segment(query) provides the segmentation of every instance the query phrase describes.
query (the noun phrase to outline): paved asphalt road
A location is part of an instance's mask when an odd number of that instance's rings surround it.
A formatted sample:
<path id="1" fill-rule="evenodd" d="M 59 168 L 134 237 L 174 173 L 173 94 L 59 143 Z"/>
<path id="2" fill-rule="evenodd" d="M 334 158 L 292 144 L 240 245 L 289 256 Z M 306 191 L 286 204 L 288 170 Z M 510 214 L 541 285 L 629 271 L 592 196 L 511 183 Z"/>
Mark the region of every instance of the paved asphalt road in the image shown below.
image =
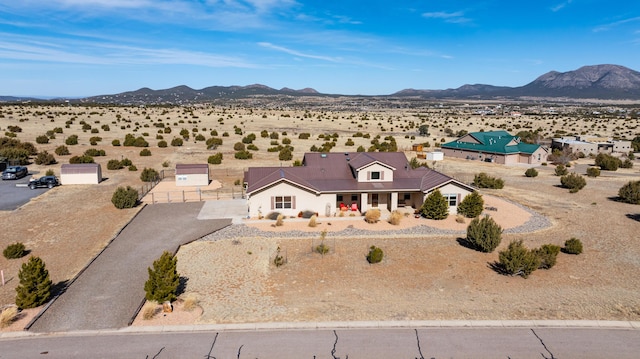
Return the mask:
<path id="1" fill-rule="evenodd" d="M 587 359 L 594 358 L 637 359 L 640 354 L 640 329 L 583 328 L 418 328 L 310 330 L 274 330 L 210 332 L 92 333 L 41 336 L 7 339 L 0 339 L 0 359 L 15 358 L 154 358 L 159 359 L 192 358 L 303 359 L 326 358 L 330 359 L 419 358 L 530 358 Z"/>
<path id="2" fill-rule="evenodd" d="M 28 202 L 33 198 L 49 190 L 46 188 L 41 188 L 34 190 L 29 189 L 27 186 L 32 173 L 18 180 L 0 180 L 0 210 L 5 211 L 11 211 L 16 209 Z"/>
<path id="3" fill-rule="evenodd" d="M 144 284 L 148 277 L 147 269 L 165 251 L 175 252 L 179 245 L 189 243 L 230 224 L 231 220 L 223 219 L 197 220 L 203 202 L 194 203 L 177 203 L 148 205 L 132 220 L 112 242 L 44 313 L 29 330 L 37 332 L 58 332 L 78 330 L 90 330 L 126 327 L 145 296 Z M 80 232 L 77 240 L 84 240 Z"/>

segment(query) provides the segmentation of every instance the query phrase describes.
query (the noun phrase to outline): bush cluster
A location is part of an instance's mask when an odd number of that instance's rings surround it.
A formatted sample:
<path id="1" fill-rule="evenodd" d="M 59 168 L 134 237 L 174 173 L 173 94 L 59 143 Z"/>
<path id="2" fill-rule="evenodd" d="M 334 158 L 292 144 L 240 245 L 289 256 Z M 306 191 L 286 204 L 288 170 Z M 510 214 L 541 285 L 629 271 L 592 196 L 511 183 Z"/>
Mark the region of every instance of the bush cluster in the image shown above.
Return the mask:
<path id="1" fill-rule="evenodd" d="M 511 242 L 506 250 L 500 252 L 498 264 L 505 274 L 514 275 L 519 275 L 526 279 L 533 271 L 540 269 L 550 269 L 555 265 L 557 256 L 560 251 L 560 247 L 556 245 L 546 244 L 537 249 L 530 250 L 524 246 L 522 240 L 517 240 Z"/>
<path id="2" fill-rule="evenodd" d="M 563 250 L 565 253 L 572 254 L 581 254 L 583 251 L 583 245 L 581 241 L 576 238 L 572 238 L 566 241 L 565 241 Z"/>
<path id="3" fill-rule="evenodd" d="M 534 168 L 530 168 L 525 171 L 525 176 L 528 177 L 537 177 L 538 175 L 538 171 Z"/>
<path id="4" fill-rule="evenodd" d="M 44 152 L 39 152 L 36 156 L 34 160 L 35 164 L 40 165 L 49 165 L 56 164 L 57 162 L 54 156 L 46 151 L 42 151 Z"/>
<path id="5" fill-rule="evenodd" d="M 601 171 L 599 167 L 589 167 L 586 171 L 586 175 L 589 177 L 597 177 L 601 175 Z"/>
<path id="6" fill-rule="evenodd" d="M 85 155 L 81 156 L 74 156 L 69 159 L 69 163 L 72 164 L 92 163 L 94 163 L 94 161 L 93 157 Z"/>
<path id="7" fill-rule="evenodd" d="M 70 154 L 70 152 L 67 146 L 63 145 L 56 147 L 55 151 L 55 154 L 59 156 L 68 155 Z"/>
<path id="8" fill-rule="evenodd" d="M 223 159 L 223 154 L 221 153 L 216 153 L 216 154 L 209 156 L 207 161 L 208 161 L 209 164 L 221 164 Z"/>
<path id="9" fill-rule="evenodd" d="M 562 176 L 567 174 L 568 172 L 567 168 L 562 164 L 558 164 L 555 169 L 555 175 L 558 176 Z"/>
<path id="10" fill-rule="evenodd" d="M 621 187 L 618 192 L 618 195 L 624 202 L 632 204 L 640 204 L 640 181 L 631 181 Z"/>
<path id="11" fill-rule="evenodd" d="M 147 168 L 145 167 L 142 172 L 140 176 L 141 181 L 146 182 L 154 182 L 159 180 L 160 179 L 160 175 L 159 174 L 155 169 L 151 168 Z"/>
<path id="12" fill-rule="evenodd" d="M 479 188 L 500 189 L 504 188 L 504 181 L 499 178 L 492 177 L 483 172 L 475 175 L 474 178 L 473 185 Z"/>
<path id="13" fill-rule="evenodd" d="M 615 171 L 621 166 L 622 162 L 619 158 L 617 158 L 605 153 L 601 153 L 596 156 L 595 165 L 598 166 L 603 170 L 611 171 Z"/>

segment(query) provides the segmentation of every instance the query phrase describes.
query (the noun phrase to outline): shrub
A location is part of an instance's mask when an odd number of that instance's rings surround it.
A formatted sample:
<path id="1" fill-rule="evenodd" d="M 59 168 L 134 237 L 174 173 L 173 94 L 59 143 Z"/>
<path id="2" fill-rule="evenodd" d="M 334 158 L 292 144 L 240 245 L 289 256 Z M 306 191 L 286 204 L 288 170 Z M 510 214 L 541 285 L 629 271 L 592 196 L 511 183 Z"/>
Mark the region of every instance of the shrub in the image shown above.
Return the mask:
<path id="1" fill-rule="evenodd" d="M 403 217 L 403 214 L 400 212 L 396 210 L 394 210 L 391 214 L 389 218 L 389 223 L 393 225 L 399 225 Z"/>
<path id="2" fill-rule="evenodd" d="M 50 278 L 44 262 L 38 257 L 31 256 L 27 262 L 22 264 L 21 268 L 18 274 L 19 280 L 19 284 L 16 288 L 16 305 L 21 309 L 35 308 L 47 302 L 51 296 L 51 292 L 52 282 Z"/>
<path id="3" fill-rule="evenodd" d="M 70 152 L 67 146 L 62 145 L 58 147 L 54 150 L 55 154 L 61 156 L 70 154 Z"/>
<path id="4" fill-rule="evenodd" d="M 136 166 L 132 164 L 133 165 L 129 165 L 128 168 L 129 171 L 137 171 L 137 167 Z"/>
<path id="5" fill-rule="evenodd" d="M 480 188 L 501 189 L 504 187 L 504 182 L 502 179 L 489 176 L 483 172 L 474 176 L 474 179 L 473 183 L 476 187 Z"/>
<path id="6" fill-rule="evenodd" d="M 149 267 L 148 270 L 149 277 L 144 286 L 147 300 L 161 303 L 167 301 L 174 301 L 177 297 L 177 292 L 180 278 L 177 272 L 177 258 L 167 251 L 165 251 L 153 264 L 153 269 Z"/>
<path id="7" fill-rule="evenodd" d="M 207 161 L 208 161 L 209 164 L 221 164 L 223 158 L 223 154 L 221 153 L 216 153 L 216 154 L 209 156 Z"/>
<path id="8" fill-rule="evenodd" d="M 54 171 L 51 169 L 47 169 L 46 173 L 45 171 L 45 176 L 51 176 L 55 175 Z"/>
<path id="9" fill-rule="evenodd" d="M 633 168 L 633 162 L 628 158 L 621 162 L 621 163 L 619 167 L 622 168 L 628 169 Z"/>
<path id="10" fill-rule="evenodd" d="M 602 170 L 615 171 L 622 165 L 622 161 L 618 158 L 617 158 L 605 153 L 601 153 L 596 156 L 595 165 L 600 167 Z"/>
<path id="11" fill-rule="evenodd" d="M 118 170 L 123 168 L 124 167 L 121 162 L 121 161 L 116 159 L 112 159 L 107 162 L 107 169 L 110 170 Z"/>
<path id="12" fill-rule="evenodd" d="M 473 191 L 472 193 L 467 195 L 460 203 L 457 210 L 458 214 L 463 215 L 468 218 L 474 218 L 480 215 L 484 208 L 484 201 L 482 196 L 477 191 Z"/>
<path id="13" fill-rule="evenodd" d="M 93 157 L 85 155 L 81 156 L 74 156 L 69 159 L 69 163 L 72 164 L 92 163 L 94 163 L 94 161 Z"/>
<path id="14" fill-rule="evenodd" d="M 138 194 L 137 190 L 129 186 L 125 187 L 119 186 L 113 194 L 111 200 L 115 207 L 119 209 L 131 208 L 135 207 L 138 201 Z"/>
<path id="15" fill-rule="evenodd" d="M 157 143 L 157 144 L 159 148 L 166 148 L 168 145 L 166 141 L 164 140 L 162 140 Z"/>
<path id="16" fill-rule="evenodd" d="M 599 167 L 589 167 L 586 171 L 586 175 L 590 177 L 597 177 L 601 175 L 601 171 Z"/>
<path id="17" fill-rule="evenodd" d="M 530 168 L 525 171 L 525 176 L 528 177 L 537 177 L 538 175 L 538 171 L 534 168 Z"/>
<path id="18" fill-rule="evenodd" d="M 531 251 L 529 251 L 523 244 L 521 240 L 511 242 L 506 250 L 499 252 L 499 263 L 501 267 L 507 274 L 514 275 L 519 275 L 526 278 L 541 265 L 539 257 Z"/>
<path id="19" fill-rule="evenodd" d="M 15 306 L 11 306 L 11 307 L 4 309 L 0 314 L 0 328 L 4 328 L 9 326 L 16 320 L 18 312 L 18 308 Z"/>
<path id="20" fill-rule="evenodd" d="M 249 152 L 245 150 L 243 151 L 241 151 L 235 152 L 234 156 L 236 159 L 243 160 L 252 159 L 253 155 Z"/>
<path id="21" fill-rule="evenodd" d="M 311 227 L 316 227 L 317 225 L 317 218 L 315 214 L 309 218 L 308 226 Z"/>
<path id="22" fill-rule="evenodd" d="M 272 220 L 277 220 L 277 219 L 281 214 L 278 212 L 269 212 L 266 216 L 267 219 Z"/>
<path id="23" fill-rule="evenodd" d="M 467 227 L 467 232 L 466 241 L 477 250 L 488 253 L 496 249 L 499 245 L 501 241 L 502 228 L 489 216 L 484 216 L 483 218 L 475 217 Z"/>
<path id="24" fill-rule="evenodd" d="M 171 140 L 171 146 L 178 147 L 182 146 L 183 145 L 183 141 L 182 138 L 177 137 Z"/>
<path id="25" fill-rule="evenodd" d="M 142 172 L 140 176 L 141 181 L 146 182 L 154 182 L 158 180 L 159 180 L 159 174 L 155 169 L 151 168 L 147 168 L 145 167 Z"/>
<path id="26" fill-rule="evenodd" d="M 124 158 L 120 161 L 123 166 L 128 166 L 132 165 L 132 161 L 131 160 L 127 158 Z"/>
<path id="27" fill-rule="evenodd" d="M 572 174 L 565 175 L 560 178 L 562 187 L 570 189 L 570 193 L 575 193 L 586 186 L 586 181 L 581 175 L 574 173 L 570 173 Z"/>
<path id="28" fill-rule="evenodd" d="M 284 224 L 283 222 L 284 218 L 283 214 L 278 214 L 275 225 L 278 226 L 283 226 Z"/>
<path id="29" fill-rule="evenodd" d="M 41 144 L 45 144 L 49 143 L 49 137 L 45 135 L 41 135 L 36 137 L 36 143 Z"/>
<path id="30" fill-rule="evenodd" d="M 370 209 L 365 212 L 365 221 L 368 223 L 376 223 L 380 220 L 381 213 L 379 209 Z"/>
<path id="31" fill-rule="evenodd" d="M 37 154 L 34 160 L 35 164 L 40 165 L 47 165 L 56 164 L 57 162 L 52 154 L 50 154 L 46 151 L 44 151 Z"/>
<path id="32" fill-rule="evenodd" d="M 105 156 L 106 154 L 104 150 L 100 150 L 93 148 L 88 148 L 84 153 L 85 156 L 97 157 L 101 156 Z"/>
<path id="33" fill-rule="evenodd" d="M 557 256 L 560 251 L 561 247 L 556 245 L 550 244 L 546 244 L 532 251 L 538 258 L 540 263 L 538 269 L 550 269 L 556 264 L 556 260 Z"/>
<path id="34" fill-rule="evenodd" d="M 145 148 L 146 149 L 141 150 L 139 154 L 141 156 L 151 156 L 151 151 L 149 149 Z"/>
<path id="35" fill-rule="evenodd" d="M 143 320 L 149 320 L 151 319 L 157 314 L 158 310 L 158 306 L 157 302 L 149 301 L 144 304 L 144 305 L 141 311 L 142 311 L 142 316 Z"/>
<path id="36" fill-rule="evenodd" d="M 197 298 L 195 294 L 188 294 L 184 299 L 183 305 L 183 309 L 186 311 L 193 311 L 199 304 L 198 298 Z"/>
<path id="37" fill-rule="evenodd" d="M 23 243 L 19 242 L 17 242 L 7 246 L 3 251 L 3 254 L 5 258 L 10 259 L 14 259 L 21 258 L 26 255 L 26 249 Z"/>
<path id="38" fill-rule="evenodd" d="M 279 160 L 284 161 L 289 161 L 293 159 L 293 155 L 289 147 L 285 147 L 279 151 Z"/>
<path id="39" fill-rule="evenodd" d="M 438 189 L 436 189 L 431 193 L 427 196 L 421 208 L 421 212 L 423 216 L 429 219 L 438 220 L 442 220 L 447 218 L 449 213 L 449 206 L 446 199 L 442 195 Z"/>
<path id="40" fill-rule="evenodd" d="M 237 142 L 236 144 L 235 142 L 233 149 L 236 151 L 244 151 L 246 148 L 245 144 L 244 144 L 241 142 Z"/>
<path id="41" fill-rule="evenodd" d="M 372 264 L 378 263 L 382 261 L 384 255 L 383 250 L 378 247 L 374 246 L 371 246 L 367 255 L 366 258 L 369 263 Z"/>
<path id="42" fill-rule="evenodd" d="M 78 136 L 76 135 L 70 135 L 70 136 L 66 138 L 65 143 L 67 145 L 77 145 L 78 143 Z"/>
<path id="43" fill-rule="evenodd" d="M 566 241 L 565 241 L 563 250 L 565 253 L 572 254 L 581 254 L 583 251 L 583 246 L 582 242 L 578 239 L 574 238 L 572 238 Z"/>
<path id="44" fill-rule="evenodd" d="M 618 192 L 618 195 L 624 202 L 632 204 L 640 204 L 640 181 L 631 181 L 621 187 Z"/>
<path id="45" fill-rule="evenodd" d="M 568 172 L 567 168 L 562 164 L 558 164 L 555 169 L 555 175 L 558 176 L 563 176 L 567 174 Z"/>
<path id="46" fill-rule="evenodd" d="M 277 248 L 276 255 L 273 261 L 277 268 L 285 264 L 285 259 L 281 254 L 281 248 L 278 246 Z"/>
<path id="47" fill-rule="evenodd" d="M 117 146 L 121 146 L 120 140 L 116 139 L 112 140 L 112 146 L 119 147 Z"/>

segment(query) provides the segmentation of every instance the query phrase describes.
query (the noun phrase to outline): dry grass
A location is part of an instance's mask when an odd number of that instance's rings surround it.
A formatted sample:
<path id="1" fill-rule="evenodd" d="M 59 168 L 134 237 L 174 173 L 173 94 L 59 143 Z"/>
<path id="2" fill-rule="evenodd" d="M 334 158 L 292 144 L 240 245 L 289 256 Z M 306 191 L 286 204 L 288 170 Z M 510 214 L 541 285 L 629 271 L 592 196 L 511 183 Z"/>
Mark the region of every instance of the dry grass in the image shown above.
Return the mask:
<path id="1" fill-rule="evenodd" d="M 403 214 L 400 212 L 396 210 L 392 212 L 389 219 L 389 223 L 393 225 L 399 225 L 403 217 Z"/>
<path id="2" fill-rule="evenodd" d="M 144 305 L 141 311 L 142 311 L 142 316 L 144 320 L 148 320 L 153 319 L 153 318 L 158 312 L 158 306 L 157 302 L 147 301 Z"/>
<path id="3" fill-rule="evenodd" d="M 316 227 L 317 225 L 317 217 L 318 216 L 314 215 L 310 217 L 308 224 L 309 227 Z"/>
<path id="4" fill-rule="evenodd" d="M 199 301 L 195 294 L 190 293 L 184 298 L 183 305 L 183 309 L 186 311 L 192 311 L 198 307 L 199 303 Z"/>
<path id="5" fill-rule="evenodd" d="M 18 313 L 18 309 L 16 306 L 12 306 L 7 308 L 0 313 L 0 328 L 4 328 L 9 326 L 10 325 L 16 320 Z"/>
<path id="6" fill-rule="evenodd" d="M 365 221 L 368 223 L 376 223 L 380 220 L 381 213 L 379 209 L 371 209 L 366 211 L 365 216 Z"/>
<path id="7" fill-rule="evenodd" d="M 457 223 L 465 223 L 466 221 L 464 216 L 458 214 L 457 216 L 456 214 L 456 219 L 455 219 Z"/>
<path id="8" fill-rule="evenodd" d="M 282 214 L 278 214 L 276 221 L 275 226 L 283 226 L 284 224 L 284 216 Z"/>

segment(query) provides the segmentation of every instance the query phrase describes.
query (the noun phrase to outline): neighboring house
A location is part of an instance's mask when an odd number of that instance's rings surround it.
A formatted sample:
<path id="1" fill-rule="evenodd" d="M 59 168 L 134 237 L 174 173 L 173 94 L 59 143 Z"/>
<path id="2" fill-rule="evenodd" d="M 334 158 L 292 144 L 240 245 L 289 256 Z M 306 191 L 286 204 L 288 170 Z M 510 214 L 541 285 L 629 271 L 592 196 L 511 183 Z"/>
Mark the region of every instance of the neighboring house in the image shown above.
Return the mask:
<path id="1" fill-rule="evenodd" d="M 101 164 L 93 163 L 86 163 L 84 164 L 61 164 L 60 180 L 62 185 L 81 184 L 99 184 L 102 180 Z"/>
<path id="2" fill-rule="evenodd" d="M 519 137 L 512 135 L 505 131 L 492 131 L 488 132 L 472 132 L 454 141 L 443 144 L 441 146 L 442 151 L 446 157 L 451 157 L 499 163 L 500 164 L 540 164 L 547 161 L 548 150 L 540 145 L 524 143 Z"/>
<path id="3" fill-rule="evenodd" d="M 568 136 L 570 137 L 554 138 L 553 137 L 551 147 L 562 150 L 567 149 L 574 153 L 581 152 L 586 155 L 596 155 L 600 153 L 606 153 L 610 154 L 615 153 L 627 153 L 632 150 L 631 141 L 615 140 L 608 138 L 589 136 Z"/>
<path id="4" fill-rule="evenodd" d="M 176 186 L 209 186 L 209 168 L 208 164 L 176 164 L 175 170 L 175 174 Z"/>
<path id="5" fill-rule="evenodd" d="M 288 216 L 295 216 L 302 211 L 311 211 L 323 216 L 332 216 L 343 209 L 365 212 L 372 207 L 392 211 L 401 207 L 420 208 L 428 194 L 437 189 L 447 198 L 450 206 L 450 212 L 455 213 L 459 202 L 474 189 L 442 173 L 422 167 L 414 170 L 409 166 L 406 156 L 400 152 L 375 152 L 317 153 L 305 153 L 303 160 L 303 165 L 298 167 L 251 167 L 245 172 L 244 181 L 249 209 L 249 216 L 256 217 L 276 211 Z"/>

